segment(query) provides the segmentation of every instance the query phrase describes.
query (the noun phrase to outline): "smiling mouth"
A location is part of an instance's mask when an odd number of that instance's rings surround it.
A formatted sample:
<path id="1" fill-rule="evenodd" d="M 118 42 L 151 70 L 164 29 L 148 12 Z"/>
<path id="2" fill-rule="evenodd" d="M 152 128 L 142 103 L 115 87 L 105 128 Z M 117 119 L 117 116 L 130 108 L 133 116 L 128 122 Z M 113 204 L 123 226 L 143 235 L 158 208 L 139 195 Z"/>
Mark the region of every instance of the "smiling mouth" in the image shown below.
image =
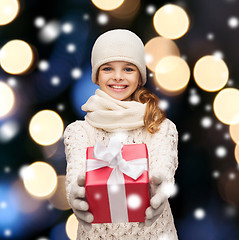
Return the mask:
<path id="1" fill-rule="evenodd" d="M 111 88 L 116 89 L 124 89 L 128 87 L 128 85 L 107 85 Z"/>

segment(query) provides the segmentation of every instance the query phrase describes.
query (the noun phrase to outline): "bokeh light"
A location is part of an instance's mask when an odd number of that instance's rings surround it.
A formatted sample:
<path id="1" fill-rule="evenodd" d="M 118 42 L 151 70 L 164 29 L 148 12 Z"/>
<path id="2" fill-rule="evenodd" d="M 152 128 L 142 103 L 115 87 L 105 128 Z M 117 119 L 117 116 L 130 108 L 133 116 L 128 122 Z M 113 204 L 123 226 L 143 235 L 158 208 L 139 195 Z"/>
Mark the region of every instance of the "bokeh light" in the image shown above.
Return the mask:
<path id="1" fill-rule="evenodd" d="M 33 116 L 30 122 L 29 127 L 29 131 L 31 136 L 33 140 L 39 144 L 44 146 L 53 144 L 57 142 L 61 137 L 64 129 L 64 125 L 62 120 L 60 116 L 55 112 L 50 110 L 42 110 Z"/>
<path id="2" fill-rule="evenodd" d="M 99 14 L 97 18 L 97 22 L 101 25 L 105 25 L 109 22 L 109 18 L 107 14 L 103 13 Z"/>
<path id="3" fill-rule="evenodd" d="M 39 38 L 42 42 L 47 44 L 52 42 L 56 40 L 59 36 L 60 34 L 60 25 L 58 21 L 54 20 L 52 20 L 45 24 L 40 30 L 38 36 Z"/>
<path id="4" fill-rule="evenodd" d="M 216 96 L 214 100 L 213 107 L 214 112 L 216 116 L 219 120 L 225 124 L 234 124 L 239 123 L 239 117 L 238 119 L 239 111 L 239 90 L 234 88 L 228 88 L 221 90 Z"/>
<path id="5" fill-rule="evenodd" d="M 236 161 L 237 161 L 238 166 L 239 164 L 239 144 L 237 144 L 235 148 L 235 153 L 234 151 Z"/>
<path id="6" fill-rule="evenodd" d="M 5 121 L 0 127 L 0 142 L 4 142 L 4 143 L 8 142 L 14 138 L 16 136 L 20 129 L 20 125 L 17 121 L 13 120 L 8 120 L 10 121 Z"/>
<path id="7" fill-rule="evenodd" d="M 77 239 L 77 237 L 78 221 L 74 214 L 73 214 L 67 219 L 66 226 L 66 230 L 67 236 L 70 238 L 68 239 L 75 240 Z"/>
<path id="8" fill-rule="evenodd" d="M 137 194 L 132 194 L 128 196 L 127 199 L 127 204 L 130 209 L 139 209 L 137 208 L 141 207 L 142 201 L 141 196 Z"/>
<path id="9" fill-rule="evenodd" d="M 191 138 L 191 134 L 187 132 L 185 133 L 183 133 L 181 139 L 183 142 L 188 142 Z"/>
<path id="10" fill-rule="evenodd" d="M 22 74 L 28 71 L 32 65 L 33 64 L 34 56 L 31 46 L 27 43 L 21 40 L 16 39 L 8 42 L 1 48 L 0 55 L 0 64 L 4 71 L 11 74 Z"/>
<path id="11" fill-rule="evenodd" d="M 51 204 L 56 208 L 62 210 L 66 210 L 71 208 L 68 203 L 67 200 L 66 196 L 65 183 L 65 177 L 63 174 L 62 176 L 58 176 L 58 181 L 57 187 L 53 195 L 48 199 Z"/>
<path id="12" fill-rule="evenodd" d="M 146 9 L 147 14 L 152 15 L 155 13 L 156 9 L 157 8 L 153 5 L 151 4 L 147 6 Z"/>
<path id="13" fill-rule="evenodd" d="M 203 117 L 201 120 L 201 126 L 204 128 L 210 128 L 212 125 L 212 119 L 209 117 Z"/>
<path id="14" fill-rule="evenodd" d="M 38 67 L 40 71 L 44 72 L 48 70 L 49 70 L 50 66 L 48 61 L 46 60 L 43 60 L 39 61 Z"/>
<path id="15" fill-rule="evenodd" d="M 126 20 L 133 18 L 138 12 L 140 8 L 140 0 L 136 0 L 132 1 L 126 0 L 128 1 L 124 1 L 122 5 L 116 9 L 112 11 L 109 12 L 112 16 L 119 19 Z"/>
<path id="16" fill-rule="evenodd" d="M 188 65 L 182 58 L 175 56 L 169 56 L 164 58 L 160 61 L 159 62 L 156 67 L 156 81 L 160 88 L 160 90 L 166 94 L 169 94 L 176 95 L 182 92 L 186 87 L 189 81 L 190 77 L 190 70 Z"/>
<path id="17" fill-rule="evenodd" d="M 124 0 L 103 0 L 105 1 L 99 0 L 91 0 L 94 5 L 98 8 L 105 11 L 110 11 L 115 9 L 119 7 L 123 4 Z"/>
<path id="18" fill-rule="evenodd" d="M 224 158 L 227 154 L 227 149 L 223 146 L 218 146 L 215 150 L 215 155 L 219 158 Z"/>
<path id="19" fill-rule="evenodd" d="M 13 21 L 16 17 L 19 11 L 20 6 L 18 0 L 1 0 L 0 3 L 0 25 L 5 25 Z"/>
<path id="20" fill-rule="evenodd" d="M 203 220 L 201 219 L 205 218 L 206 214 L 205 210 L 201 208 L 196 208 L 198 209 L 195 209 L 194 213 L 194 217 L 198 220 Z"/>
<path id="21" fill-rule="evenodd" d="M 238 17 L 232 16 L 228 19 L 228 26 L 233 29 L 238 27 L 239 25 L 239 21 Z"/>
<path id="22" fill-rule="evenodd" d="M 47 163 L 38 161 L 40 162 L 35 162 L 27 167 L 22 174 L 23 180 L 24 185 L 27 191 L 32 195 L 36 197 L 43 198 L 47 197 L 52 194 L 53 194 L 56 188 L 57 184 L 57 176 L 55 171 L 52 166 L 51 166 Z"/>
<path id="23" fill-rule="evenodd" d="M 239 123 L 235 124 L 231 124 L 229 127 L 229 132 L 232 139 L 235 143 L 239 143 Z"/>
<path id="24" fill-rule="evenodd" d="M 158 34 L 164 37 L 172 39 L 177 39 L 181 37 L 188 31 L 189 25 L 189 19 L 184 9 L 179 6 L 172 4 L 166 4 L 157 11 L 156 12 L 153 19 L 154 27 Z"/>
<path id="25" fill-rule="evenodd" d="M 14 94 L 11 88 L 6 84 L 4 82 L 0 81 L 0 118 L 7 115 L 11 110 L 13 107 L 15 100 Z"/>
<path id="26" fill-rule="evenodd" d="M 206 91 L 212 92 L 217 91 L 224 87 L 226 84 L 228 80 L 229 74 L 228 68 L 224 61 L 221 58 L 213 56 L 205 56 L 201 58 L 200 58 L 195 65 L 193 72 L 195 81 L 200 88 Z"/>
<path id="27" fill-rule="evenodd" d="M 177 185 L 170 182 L 166 182 L 161 185 L 162 194 L 169 198 L 170 196 L 171 198 L 176 196 L 178 192 L 178 187 Z"/>
<path id="28" fill-rule="evenodd" d="M 150 40 L 145 44 L 146 60 L 146 64 L 149 69 L 154 72 L 155 72 L 158 62 L 165 57 L 172 55 L 176 56 L 180 56 L 180 52 L 175 42 L 169 39 L 162 37 L 155 37 Z"/>
<path id="29" fill-rule="evenodd" d="M 34 21 L 34 25 L 38 28 L 41 28 L 45 25 L 46 21 L 44 17 L 40 16 L 38 17 L 36 17 Z"/>

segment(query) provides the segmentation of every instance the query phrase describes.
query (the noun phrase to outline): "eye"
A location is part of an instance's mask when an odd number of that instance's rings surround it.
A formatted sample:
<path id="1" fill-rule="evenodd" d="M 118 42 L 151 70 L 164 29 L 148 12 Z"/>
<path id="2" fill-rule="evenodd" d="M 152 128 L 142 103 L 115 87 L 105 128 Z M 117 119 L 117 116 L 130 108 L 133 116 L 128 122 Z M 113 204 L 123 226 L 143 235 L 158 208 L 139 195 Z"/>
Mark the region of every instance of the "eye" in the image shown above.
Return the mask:
<path id="1" fill-rule="evenodd" d="M 131 72 L 135 70 L 132 68 L 129 67 L 125 68 L 126 73 L 127 72 Z"/>
<path id="2" fill-rule="evenodd" d="M 113 69 L 110 67 L 105 67 L 101 70 L 106 71 L 111 71 Z"/>

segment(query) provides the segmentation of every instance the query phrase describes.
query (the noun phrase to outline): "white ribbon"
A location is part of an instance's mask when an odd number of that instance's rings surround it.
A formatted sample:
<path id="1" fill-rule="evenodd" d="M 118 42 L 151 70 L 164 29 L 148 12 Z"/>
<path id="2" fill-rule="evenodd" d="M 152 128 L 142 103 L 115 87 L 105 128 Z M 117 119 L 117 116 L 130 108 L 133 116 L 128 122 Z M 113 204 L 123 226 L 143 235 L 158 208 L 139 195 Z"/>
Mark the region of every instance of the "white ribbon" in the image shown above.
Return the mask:
<path id="1" fill-rule="evenodd" d="M 147 159 L 145 158 L 136 159 L 129 161 L 124 160 L 121 153 L 122 145 L 117 136 L 113 136 L 110 140 L 108 147 L 105 146 L 101 143 L 97 143 L 94 148 L 94 153 L 93 157 L 96 159 L 87 159 L 86 171 L 90 171 L 105 167 L 109 167 L 113 169 L 107 182 L 107 186 L 109 201 L 111 217 L 112 223 L 121 222 L 128 222 L 127 204 L 126 199 L 124 174 L 136 180 L 141 176 L 144 170 L 148 170 L 147 163 Z"/>

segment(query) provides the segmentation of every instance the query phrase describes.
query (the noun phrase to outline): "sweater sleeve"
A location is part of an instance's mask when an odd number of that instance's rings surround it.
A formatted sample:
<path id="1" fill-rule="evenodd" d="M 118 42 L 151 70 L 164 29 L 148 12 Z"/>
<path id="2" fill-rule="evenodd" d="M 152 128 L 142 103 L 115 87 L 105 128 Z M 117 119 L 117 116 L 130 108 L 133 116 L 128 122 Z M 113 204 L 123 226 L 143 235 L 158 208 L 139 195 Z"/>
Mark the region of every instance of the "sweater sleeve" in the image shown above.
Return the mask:
<path id="1" fill-rule="evenodd" d="M 178 133 L 176 127 L 174 123 L 167 119 L 161 123 L 159 131 L 152 135 L 150 146 L 150 152 L 149 150 L 150 156 L 150 178 L 154 174 L 160 174 L 164 182 L 174 183 L 174 178 L 175 172 L 178 166 L 178 152 L 177 148 L 178 142 Z"/>
<path id="2" fill-rule="evenodd" d="M 77 179 L 80 173 L 81 174 L 85 175 L 86 150 L 89 145 L 89 143 L 87 135 L 85 130 L 83 127 L 83 121 L 76 121 L 67 126 L 64 133 L 64 137 L 65 151 L 67 164 L 66 173 L 66 189 L 67 199 L 69 203 L 69 198 L 70 192 L 72 185 Z"/>

